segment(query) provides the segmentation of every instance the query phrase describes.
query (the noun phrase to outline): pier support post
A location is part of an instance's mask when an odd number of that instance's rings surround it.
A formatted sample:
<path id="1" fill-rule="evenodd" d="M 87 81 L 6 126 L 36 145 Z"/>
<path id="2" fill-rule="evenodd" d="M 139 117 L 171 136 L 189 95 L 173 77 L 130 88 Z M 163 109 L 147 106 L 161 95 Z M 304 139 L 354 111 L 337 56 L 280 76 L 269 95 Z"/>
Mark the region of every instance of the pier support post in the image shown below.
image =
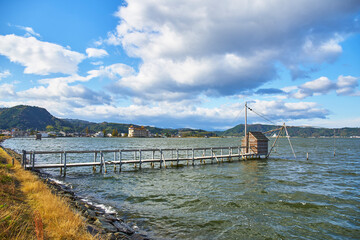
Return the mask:
<path id="1" fill-rule="evenodd" d="M 231 154 L 231 147 L 229 147 L 228 154 L 228 160 L 230 163 L 230 159 L 231 157 L 230 158 Z"/>
<path id="2" fill-rule="evenodd" d="M 104 173 L 107 173 L 106 164 L 104 157 L 104 153 L 102 151 L 101 156 L 104 170 Z"/>
<path id="3" fill-rule="evenodd" d="M 307 152 L 306 156 L 306 160 L 309 160 L 309 153 Z"/>
<path id="4" fill-rule="evenodd" d="M 156 151 L 152 150 L 152 160 L 153 160 L 150 165 L 151 165 L 151 168 L 154 168 L 154 162 L 155 152 Z"/>
<path id="5" fill-rule="evenodd" d="M 94 163 L 96 163 L 97 156 L 97 152 L 95 152 L 94 155 Z M 97 166 L 93 165 L 93 173 L 97 172 L 96 171 L 96 167 Z"/>
<path id="6" fill-rule="evenodd" d="M 114 172 L 116 172 L 116 152 L 114 152 Z"/>
<path id="7" fill-rule="evenodd" d="M 63 162 L 63 153 L 60 153 L 60 164 L 64 163 Z M 62 167 L 60 167 L 60 177 L 62 174 Z"/>
<path id="8" fill-rule="evenodd" d="M 122 168 L 122 150 L 119 150 L 119 172 L 121 172 Z"/>
<path id="9" fill-rule="evenodd" d="M 102 173 L 103 169 L 103 154 L 101 150 L 100 153 L 100 171 L 99 169 L 100 173 Z"/>
<path id="10" fill-rule="evenodd" d="M 160 168 L 162 168 L 162 150 L 160 148 L 159 152 L 160 150 Z"/>
<path id="11" fill-rule="evenodd" d="M 32 152 L 32 170 L 34 170 L 35 164 L 35 154 L 33 150 Z"/>
<path id="12" fill-rule="evenodd" d="M 142 162 L 142 153 L 140 148 L 139 153 L 139 167 L 141 170 Z"/>
<path id="13" fill-rule="evenodd" d="M 22 165 L 25 170 L 26 168 L 26 150 L 22 150 Z"/>
<path id="14" fill-rule="evenodd" d="M 66 175 L 66 171 L 67 157 L 66 152 L 64 152 L 64 176 L 63 174 L 64 178 Z"/>
<path id="15" fill-rule="evenodd" d="M 192 148 L 192 165 L 194 166 L 195 165 L 194 160 L 194 148 Z"/>
<path id="16" fill-rule="evenodd" d="M 177 161 L 177 167 L 179 164 L 179 151 L 180 150 L 176 149 Z"/>
<path id="17" fill-rule="evenodd" d="M 164 167 L 167 168 L 166 161 L 165 157 L 163 152 L 161 151 L 162 158 L 164 163 Z"/>
<path id="18" fill-rule="evenodd" d="M 223 148 L 221 148 L 220 151 L 221 159 L 221 163 L 223 163 L 223 156 L 222 158 L 223 154 Z"/>

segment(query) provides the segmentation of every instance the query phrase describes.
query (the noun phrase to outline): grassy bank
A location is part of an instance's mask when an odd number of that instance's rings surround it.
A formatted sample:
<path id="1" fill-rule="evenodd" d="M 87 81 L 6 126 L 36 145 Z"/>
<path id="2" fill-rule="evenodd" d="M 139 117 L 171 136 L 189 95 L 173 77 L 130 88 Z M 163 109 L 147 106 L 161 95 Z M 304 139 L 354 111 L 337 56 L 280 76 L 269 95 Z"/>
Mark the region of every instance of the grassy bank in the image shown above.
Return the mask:
<path id="1" fill-rule="evenodd" d="M 28 171 L 23 170 L 18 161 L 15 160 L 15 166 L 12 165 L 12 157 L 0 147 L 0 239 L 95 239 L 86 231 L 84 222 L 80 215 L 71 210 L 65 200 L 51 193 L 48 187 L 35 175 Z"/>

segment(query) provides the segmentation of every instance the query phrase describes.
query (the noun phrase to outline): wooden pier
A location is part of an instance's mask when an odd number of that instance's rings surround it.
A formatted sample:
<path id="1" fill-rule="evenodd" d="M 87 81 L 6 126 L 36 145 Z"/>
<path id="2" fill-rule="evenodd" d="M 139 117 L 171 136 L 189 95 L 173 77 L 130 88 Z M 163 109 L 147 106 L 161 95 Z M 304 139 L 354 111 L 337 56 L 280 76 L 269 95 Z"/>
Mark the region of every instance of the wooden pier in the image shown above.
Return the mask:
<path id="1" fill-rule="evenodd" d="M 66 176 L 67 168 L 92 166 L 94 172 L 99 165 L 99 171 L 107 173 L 107 168 L 113 166 L 114 172 L 122 170 L 122 166 L 126 164 L 132 164 L 136 167 L 141 168 L 143 164 L 149 164 L 153 168 L 157 162 L 160 168 L 164 166 L 166 168 L 169 164 L 173 167 L 174 163 L 178 166 L 180 162 L 186 162 L 187 165 L 203 164 L 207 161 L 211 163 L 220 163 L 224 161 L 232 161 L 234 158 L 239 160 L 261 158 L 257 150 L 252 147 L 246 151 L 242 150 L 243 146 L 237 146 L 233 147 L 216 147 L 166 149 L 127 149 L 105 150 L 66 151 L 22 151 L 22 166 L 26 169 L 32 170 L 37 169 L 60 168 L 60 175 Z M 37 160 L 38 155 L 53 155 L 51 163 Z M 85 162 L 79 162 L 85 158 L 93 160 Z M 55 158 L 58 158 L 58 163 L 53 163 Z"/>

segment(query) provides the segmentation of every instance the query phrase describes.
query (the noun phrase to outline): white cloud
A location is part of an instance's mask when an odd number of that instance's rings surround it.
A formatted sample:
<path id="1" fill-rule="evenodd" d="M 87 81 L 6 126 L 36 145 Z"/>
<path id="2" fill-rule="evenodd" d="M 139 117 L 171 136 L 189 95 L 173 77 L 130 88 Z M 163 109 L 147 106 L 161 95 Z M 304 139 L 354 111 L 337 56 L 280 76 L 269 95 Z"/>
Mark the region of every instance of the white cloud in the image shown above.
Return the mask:
<path id="1" fill-rule="evenodd" d="M 92 48 L 88 48 L 87 47 L 86 52 L 89 58 L 101 58 L 109 55 L 106 50 L 102 49 Z"/>
<path id="2" fill-rule="evenodd" d="M 308 39 L 305 42 L 303 46 L 303 50 L 306 58 L 309 58 L 313 61 L 318 63 L 329 62 L 333 62 L 342 52 L 342 47 L 338 44 L 344 40 L 344 38 L 337 35 L 333 38 L 327 39 L 325 42 L 315 43 L 312 40 Z"/>
<path id="3" fill-rule="evenodd" d="M 74 82 L 76 78 L 58 78 L 42 80 L 42 82 L 49 84 L 46 87 L 42 86 L 35 87 L 22 91 L 16 93 L 16 96 L 21 99 L 35 101 L 40 101 L 57 102 L 69 105 L 73 107 L 84 107 L 88 105 L 109 104 L 111 100 L 110 96 L 102 92 L 96 92 L 80 84 L 74 85 L 70 85 L 68 84 Z"/>
<path id="4" fill-rule="evenodd" d="M 105 64 L 101 61 L 97 61 L 95 62 L 91 62 L 91 64 L 96 66 Z"/>
<path id="5" fill-rule="evenodd" d="M 1 72 L 0 73 L 0 80 L 2 80 L 2 79 L 7 77 L 10 76 L 11 76 L 11 74 L 9 70 L 5 70 Z"/>
<path id="6" fill-rule="evenodd" d="M 12 35 L 0 35 L 0 54 L 9 58 L 11 62 L 19 63 L 25 67 L 24 73 L 33 74 L 46 75 L 52 73 L 57 73 L 72 74 L 77 72 L 78 66 L 77 66 L 85 57 L 83 54 L 69 50 L 59 45 L 40 41 L 33 37 L 22 37 L 11 34 Z"/>
<path id="7" fill-rule="evenodd" d="M 339 76 L 338 78 L 337 85 L 336 83 L 337 87 L 336 93 L 339 95 L 356 96 L 360 96 L 360 90 L 356 88 L 358 88 L 359 85 L 358 80 L 360 79 L 352 76 Z"/>
<path id="8" fill-rule="evenodd" d="M 7 24 L 10 26 L 13 26 L 25 31 L 26 32 L 25 36 L 28 37 L 33 36 L 37 37 L 41 37 L 40 34 L 35 32 L 32 27 L 29 27 L 18 25 Z"/>
<path id="9" fill-rule="evenodd" d="M 28 36 L 33 36 L 40 37 L 40 34 L 36 33 L 31 27 L 27 27 L 19 26 L 18 27 L 23 29 L 24 30 L 28 33 Z"/>
<path id="10" fill-rule="evenodd" d="M 312 96 L 315 94 L 325 94 L 336 88 L 336 84 L 334 83 L 326 77 L 320 77 L 320 78 L 307 82 L 300 86 L 298 91 L 291 96 L 298 99 L 302 99 L 307 97 Z"/>
<path id="11" fill-rule="evenodd" d="M 307 82 L 298 87 L 286 87 L 281 89 L 289 94 L 289 96 L 294 98 L 301 99 L 315 95 L 324 95 L 334 90 L 335 90 L 338 95 L 347 96 L 360 96 L 360 91 L 356 88 L 359 86 L 358 81 L 360 79 L 352 76 L 344 76 L 340 75 L 337 80 L 337 82 L 329 80 L 327 77 L 321 77 L 312 81 Z"/>
<path id="12" fill-rule="evenodd" d="M 138 124 L 142 122 L 148 125 L 153 125 L 165 127 L 180 127 L 189 126 L 195 128 L 208 128 L 206 129 L 222 128 L 226 125 L 229 126 L 241 123 L 243 119 L 235 123 L 233 119 L 242 119 L 242 117 L 238 118 L 239 111 L 243 113 L 243 105 L 238 103 L 227 106 L 219 106 L 212 108 L 196 106 L 189 104 L 185 102 L 166 103 L 166 102 L 157 103 L 153 105 L 141 105 L 133 104 L 123 107 L 111 105 L 95 105 L 77 108 L 73 109 L 73 114 L 88 119 L 99 121 L 98 117 L 101 116 L 101 121 L 115 119 L 119 121 L 128 122 L 137 121 Z M 288 103 L 281 101 L 255 101 L 249 105 L 257 112 L 266 116 L 280 125 L 284 120 L 297 119 L 309 119 L 324 118 L 328 115 L 328 111 L 319 107 L 316 103 L 308 102 L 292 103 Z M 249 111 L 249 121 L 256 122 L 269 123 Z"/>
<path id="13" fill-rule="evenodd" d="M 173 100 L 177 101 L 185 97 L 195 96 L 202 94 L 215 96 L 236 94 L 239 90 L 243 91 L 253 88 L 266 81 L 266 77 L 272 76 L 274 73 L 272 67 L 268 65 L 263 59 L 268 57 L 265 55 L 271 55 L 271 53 L 258 53 L 258 54 L 248 58 L 241 57 L 234 54 L 227 54 L 199 59 L 187 58 L 183 61 L 178 62 L 171 59 L 155 59 L 148 61 L 141 65 L 138 73 L 123 77 L 118 83 L 118 87 L 123 88 L 130 88 L 133 94 L 146 99 L 161 100 L 166 101 Z M 256 70 L 258 74 L 252 74 Z M 259 68 L 258 64 L 262 65 Z"/>
<path id="14" fill-rule="evenodd" d="M 108 35 L 107 44 L 122 45 L 129 56 L 142 59 L 138 74 L 123 79 L 117 84 L 121 87 L 125 86 L 138 97 L 142 94 L 144 98 L 154 97 L 153 88 L 157 90 L 156 96 L 170 92 L 177 94 L 191 96 L 199 94 L 212 95 L 232 95 L 241 93 L 246 90 L 255 88 L 276 77 L 275 62 L 280 62 L 285 66 L 292 66 L 296 70 L 300 64 L 316 64 L 333 61 L 341 54 L 342 50 L 340 44 L 346 33 L 353 31 L 351 16 L 355 15 L 360 7 L 359 2 L 354 0 L 343 2 L 339 1 L 330 4 L 325 0 L 316 1 L 306 0 L 297 2 L 280 0 L 270 1 L 237 1 L 227 0 L 223 1 L 211 0 L 204 4 L 200 1 L 174 1 L 154 0 L 148 1 L 128 0 L 126 6 L 120 7 L 116 15 L 120 20 L 116 30 Z"/>
<path id="15" fill-rule="evenodd" d="M 116 79 L 118 78 L 132 76 L 134 73 L 135 75 L 135 70 L 131 67 L 127 65 L 119 63 L 115 64 L 114 64 L 104 67 L 105 66 L 101 66 L 98 70 L 93 70 L 89 71 L 89 73 L 100 77 L 107 77 L 111 79 Z"/>
<path id="16" fill-rule="evenodd" d="M 94 78 L 95 77 L 97 77 L 98 76 L 90 73 L 86 76 L 81 76 L 77 74 L 72 75 L 64 77 L 53 78 L 49 78 L 43 79 L 38 80 L 38 83 L 43 84 L 49 84 L 52 82 L 72 83 L 77 82 L 86 82 Z"/>
<path id="17" fill-rule="evenodd" d="M 1 85 L 0 86 L 0 99 L 6 99 L 15 95 L 15 89 L 13 84 L 3 84 Z"/>
<path id="18" fill-rule="evenodd" d="M 251 107 L 257 112 L 265 116 L 271 120 L 283 120 L 283 121 L 292 119 L 304 119 L 325 118 L 329 113 L 329 111 L 320 107 L 317 103 L 313 102 L 299 102 L 293 103 L 285 102 L 281 100 L 271 101 L 265 101 L 257 100 L 253 103 L 251 103 Z"/>

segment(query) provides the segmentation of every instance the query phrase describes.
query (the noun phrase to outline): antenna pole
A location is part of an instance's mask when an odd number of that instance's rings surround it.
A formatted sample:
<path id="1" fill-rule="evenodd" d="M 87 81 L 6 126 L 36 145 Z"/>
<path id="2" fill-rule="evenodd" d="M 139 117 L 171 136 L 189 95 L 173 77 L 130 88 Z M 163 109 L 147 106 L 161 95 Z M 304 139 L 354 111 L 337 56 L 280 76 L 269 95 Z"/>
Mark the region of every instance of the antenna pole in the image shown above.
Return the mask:
<path id="1" fill-rule="evenodd" d="M 247 102 L 245 102 L 245 146 L 246 148 L 245 153 L 248 153 L 248 145 L 247 130 Z"/>

